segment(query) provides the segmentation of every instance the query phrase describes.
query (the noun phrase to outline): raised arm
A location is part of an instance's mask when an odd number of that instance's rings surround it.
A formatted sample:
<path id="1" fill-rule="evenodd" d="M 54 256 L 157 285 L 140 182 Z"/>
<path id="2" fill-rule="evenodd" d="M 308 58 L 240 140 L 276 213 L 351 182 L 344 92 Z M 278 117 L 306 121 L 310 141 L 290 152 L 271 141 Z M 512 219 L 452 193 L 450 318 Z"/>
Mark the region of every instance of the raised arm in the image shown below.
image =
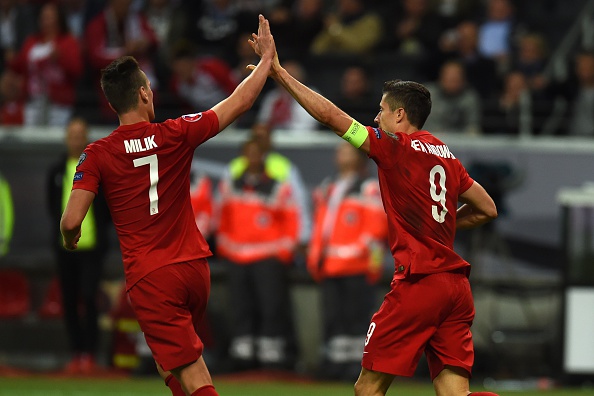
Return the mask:
<path id="1" fill-rule="evenodd" d="M 367 134 L 367 131 L 361 129 L 361 124 L 355 125 L 353 118 L 339 108 L 329 100 L 320 94 L 312 90 L 297 80 L 286 71 L 280 64 L 278 57 L 275 53 L 270 72 L 270 76 L 279 84 L 286 89 L 305 110 L 316 120 L 334 131 L 338 136 L 342 137 L 348 132 L 353 131 L 353 127 L 357 127 L 361 133 Z M 369 151 L 369 138 L 358 136 L 363 141 L 359 148 L 368 153 Z M 260 52 L 257 45 L 258 39 L 251 45 L 259 56 L 263 58 L 264 54 Z"/>
<path id="2" fill-rule="evenodd" d="M 223 130 L 240 116 L 251 108 L 262 89 L 266 81 L 273 58 L 276 52 L 274 40 L 271 34 L 268 21 L 260 14 L 258 34 L 253 36 L 253 40 L 257 40 L 257 44 L 262 54 L 261 59 L 257 66 L 253 68 L 252 73 L 241 82 L 230 96 L 211 108 L 217 115 L 219 122 L 219 130 Z"/>
<path id="3" fill-rule="evenodd" d="M 458 198 L 464 204 L 457 210 L 456 225 L 456 229 L 461 230 L 468 229 L 476 227 L 486 223 L 494 219 L 498 216 L 495 204 L 490 196 L 482 186 L 475 181 L 471 187 Z"/>
<path id="4" fill-rule="evenodd" d="M 81 225 L 95 197 L 95 193 L 86 190 L 78 189 L 74 189 L 71 194 L 61 219 L 60 225 L 60 229 L 63 236 L 63 243 L 65 248 L 69 250 L 75 250 L 81 235 Z"/>

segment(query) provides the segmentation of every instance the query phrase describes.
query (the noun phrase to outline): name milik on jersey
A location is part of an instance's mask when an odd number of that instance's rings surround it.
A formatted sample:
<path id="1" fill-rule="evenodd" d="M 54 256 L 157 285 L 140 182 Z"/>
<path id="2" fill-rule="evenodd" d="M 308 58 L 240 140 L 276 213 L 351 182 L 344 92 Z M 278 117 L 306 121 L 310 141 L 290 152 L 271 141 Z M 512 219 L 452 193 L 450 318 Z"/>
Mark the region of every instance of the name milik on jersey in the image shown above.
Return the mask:
<path id="1" fill-rule="evenodd" d="M 155 135 L 151 135 L 150 137 L 146 137 L 143 139 L 136 139 L 124 140 L 124 142 L 126 153 L 134 153 L 147 151 L 158 147 L 154 140 Z"/>

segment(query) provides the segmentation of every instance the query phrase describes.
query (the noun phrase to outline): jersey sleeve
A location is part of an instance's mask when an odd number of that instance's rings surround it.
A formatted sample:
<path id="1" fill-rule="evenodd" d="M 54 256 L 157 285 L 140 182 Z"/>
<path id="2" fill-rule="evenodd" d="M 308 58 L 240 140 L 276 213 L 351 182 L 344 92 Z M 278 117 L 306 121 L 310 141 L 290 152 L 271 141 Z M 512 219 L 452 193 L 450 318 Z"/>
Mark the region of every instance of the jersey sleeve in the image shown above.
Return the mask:
<path id="1" fill-rule="evenodd" d="M 80 157 L 74 176 L 72 189 L 81 189 L 93 192 L 93 193 L 98 194 L 100 181 L 100 171 L 98 167 L 98 156 L 92 145 L 89 145 L 83 152 Z"/>
<path id="2" fill-rule="evenodd" d="M 460 188 L 459 195 L 464 193 L 465 192 L 471 187 L 474 182 L 474 181 L 470 176 L 466 170 L 462 165 L 463 164 L 459 163 L 460 171 Z"/>
<path id="3" fill-rule="evenodd" d="M 370 147 L 369 157 L 381 168 L 387 169 L 395 166 L 403 155 L 404 147 L 407 144 L 408 136 L 402 133 L 389 134 L 378 128 L 368 127 L 367 128 L 369 133 Z"/>
<path id="4" fill-rule="evenodd" d="M 184 115 L 173 121 L 173 122 L 177 123 L 185 137 L 185 138 L 189 145 L 195 148 L 196 147 L 218 134 L 219 130 L 219 121 L 215 111 L 209 110 L 204 112 Z"/>

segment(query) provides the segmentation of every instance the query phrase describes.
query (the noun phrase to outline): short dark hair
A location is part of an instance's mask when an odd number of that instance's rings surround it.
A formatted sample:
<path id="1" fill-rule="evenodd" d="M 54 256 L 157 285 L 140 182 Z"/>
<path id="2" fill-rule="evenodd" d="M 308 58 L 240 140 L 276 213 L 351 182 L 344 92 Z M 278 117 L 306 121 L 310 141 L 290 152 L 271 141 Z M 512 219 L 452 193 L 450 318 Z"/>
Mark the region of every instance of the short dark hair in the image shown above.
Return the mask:
<path id="1" fill-rule="evenodd" d="M 430 93 L 424 85 L 413 81 L 391 80 L 384 83 L 382 93 L 386 95 L 385 100 L 392 112 L 400 107 L 405 110 L 410 124 L 420 129 L 422 128 L 431 111 L 432 102 Z"/>
<path id="2" fill-rule="evenodd" d="M 147 84 L 147 80 L 135 58 L 131 56 L 123 56 L 113 61 L 105 68 L 101 70 L 101 86 L 105 96 L 118 115 L 134 109 L 138 107 L 138 97 L 137 92 L 140 87 L 148 88 Z"/>

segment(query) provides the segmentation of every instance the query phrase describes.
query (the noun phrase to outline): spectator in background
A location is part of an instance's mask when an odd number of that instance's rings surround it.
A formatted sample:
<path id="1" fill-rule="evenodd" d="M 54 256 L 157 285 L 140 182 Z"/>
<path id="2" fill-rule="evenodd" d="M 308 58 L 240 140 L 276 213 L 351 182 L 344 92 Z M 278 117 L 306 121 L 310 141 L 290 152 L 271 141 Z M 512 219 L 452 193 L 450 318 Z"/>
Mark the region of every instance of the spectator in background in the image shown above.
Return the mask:
<path id="1" fill-rule="evenodd" d="M 455 28 L 457 25 L 466 20 L 471 20 L 475 18 L 483 2 L 479 0 L 431 0 L 431 4 L 444 21 L 447 28 Z"/>
<path id="2" fill-rule="evenodd" d="M 195 173 L 191 173 L 190 192 L 190 200 L 197 227 L 206 240 L 208 241 L 213 231 L 213 205 L 212 182 L 210 178 L 204 173 L 193 172 Z"/>
<path id="3" fill-rule="evenodd" d="M 324 29 L 324 17 L 323 0 L 296 0 L 293 4 L 285 2 L 280 4 L 271 11 L 270 16 L 271 29 L 275 31 L 275 40 L 280 51 L 294 57 L 309 53 L 311 45 L 315 38 Z"/>
<path id="4" fill-rule="evenodd" d="M 478 51 L 478 27 L 476 23 L 471 21 L 463 21 L 453 29 L 445 31 L 442 35 L 439 42 L 440 50 L 446 60 L 458 60 L 464 65 L 466 77 L 469 84 L 478 91 L 481 98 L 490 98 L 495 95 L 498 88 L 498 80 L 497 67 L 495 61 L 484 56 Z"/>
<path id="5" fill-rule="evenodd" d="M 514 7 L 510 0 L 488 0 L 486 18 L 480 25 L 479 30 L 479 40 L 478 45 L 480 53 L 485 56 L 496 61 L 498 68 L 498 74 L 504 74 L 509 68 L 510 60 L 512 53 L 512 41 L 516 30 L 515 11 Z"/>
<path id="6" fill-rule="evenodd" d="M 23 80 L 19 75 L 11 71 L 5 71 L 0 77 L 0 125 L 23 125 L 24 121 L 24 109 L 23 86 Z"/>
<path id="7" fill-rule="evenodd" d="M 76 96 L 75 91 L 76 85 L 83 71 L 83 62 L 80 46 L 76 38 L 69 33 L 64 14 L 61 8 L 54 3 L 47 3 L 41 9 L 39 17 L 39 27 L 38 32 L 28 37 L 17 55 L 10 64 L 11 69 L 24 77 L 26 94 L 26 101 L 24 111 L 24 125 L 46 125 L 65 126 L 72 115 Z"/>
<path id="8" fill-rule="evenodd" d="M 572 89 L 568 89 L 568 97 L 570 105 L 570 114 L 568 135 L 585 136 L 594 137 L 594 51 L 580 51 L 575 58 L 575 63 L 574 72 L 576 79 Z"/>
<path id="9" fill-rule="evenodd" d="M 82 41 L 83 39 L 85 28 L 91 19 L 101 12 L 104 6 L 104 0 L 59 0 L 59 4 L 63 7 L 66 17 L 67 24 L 71 33 L 78 39 Z"/>
<path id="10" fill-rule="evenodd" d="M 368 53 L 375 48 L 381 39 L 382 29 L 382 22 L 379 16 L 367 8 L 366 3 L 362 0 L 338 0 L 337 9 L 327 15 L 324 25 L 324 30 L 317 35 L 314 40 L 311 47 L 311 52 L 316 55 L 329 54 L 356 55 Z"/>
<path id="11" fill-rule="evenodd" d="M 97 298 L 107 245 L 109 217 L 107 205 L 101 193 L 95 199 L 82 225 L 82 234 L 76 251 L 68 251 L 63 247 L 59 230 L 53 226 L 51 232 L 64 311 L 64 320 L 68 337 L 72 358 L 65 368 L 67 374 L 91 374 L 97 369 L 95 356 L 98 343 L 98 313 Z M 83 152 L 88 143 L 88 127 L 84 119 L 74 118 L 67 124 L 65 137 L 66 155 L 51 167 L 48 176 L 48 205 L 53 225 L 58 224 L 69 198 L 77 165 L 83 162 L 86 158 Z"/>
<path id="12" fill-rule="evenodd" d="M 124 55 L 134 56 L 151 82 L 151 89 L 157 92 L 159 83 L 155 75 L 155 69 L 152 59 L 152 54 L 157 46 L 157 39 L 146 18 L 141 14 L 131 8 L 132 0 L 108 0 L 107 5 L 103 11 L 91 20 L 85 31 L 84 39 L 88 57 L 88 61 L 98 91 L 102 106 L 102 115 L 106 120 L 115 121 L 116 119 L 101 91 L 99 84 L 100 71 L 114 60 Z"/>
<path id="13" fill-rule="evenodd" d="M 315 213 L 312 237 L 308 252 L 307 267 L 313 278 L 320 283 L 322 299 L 322 312 L 324 347 L 323 362 L 324 378 L 354 381 L 359 374 L 365 336 L 374 304 L 374 284 L 381 276 L 383 253 L 387 248 L 387 223 L 381 201 L 378 180 L 366 177 L 367 156 L 346 142 L 337 146 L 335 160 L 337 175 L 325 179 L 314 192 Z"/>
<path id="14" fill-rule="evenodd" d="M 178 43 L 172 54 L 172 67 L 173 73 L 171 81 L 173 92 L 187 104 L 189 108 L 197 109 L 209 109 L 227 97 L 234 91 L 238 84 L 233 74 L 232 70 L 223 60 L 213 56 L 209 56 L 196 57 L 189 43 Z"/>
<path id="15" fill-rule="evenodd" d="M 455 61 L 448 61 L 441 68 L 438 82 L 427 84 L 426 87 L 430 91 L 433 105 L 431 112 L 424 127 L 428 130 L 450 133 L 462 133 L 470 135 L 477 135 L 481 133 L 481 100 L 477 92 L 472 87 L 467 84 L 463 65 L 459 62 Z"/>
<path id="16" fill-rule="evenodd" d="M 186 2 L 188 15 L 190 19 L 189 26 L 190 32 L 187 38 L 194 40 L 197 45 L 206 52 L 220 56 L 225 57 L 228 50 L 233 48 L 240 30 L 240 2 L 236 2 L 231 0 L 205 0 L 200 2 L 191 1 Z"/>
<path id="17" fill-rule="evenodd" d="M 233 335 L 229 352 L 238 370 L 258 366 L 269 368 L 291 368 L 296 361 L 294 336 L 287 270 L 293 259 L 293 254 L 298 242 L 298 214 L 293 192 L 287 178 L 280 178 L 277 173 L 287 169 L 274 169 L 275 175 L 266 165 L 266 153 L 254 138 L 242 146 L 242 163 L 232 162 L 220 185 L 220 219 L 216 236 L 218 255 L 227 262 Z"/>
<path id="18" fill-rule="evenodd" d="M 525 75 L 529 87 L 532 92 L 537 94 L 540 93 L 544 94 L 548 84 L 547 79 L 544 74 L 545 69 L 548 59 L 548 51 L 546 41 L 542 35 L 535 33 L 530 33 L 521 36 L 519 39 L 517 54 L 513 62 L 513 69 L 520 71 Z"/>
<path id="19" fill-rule="evenodd" d="M 340 92 L 338 96 L 332 99 L 335 104 L 356 119 L 364 122 L 374 117 L 377 107 L 373 100 L 371 93 L 369 77 L 367 70 L 361 66 L 350 66 L 343 71 L 340 83 Z"/>
<path id="20" fill-rule="evenodd" d="M 384 24 L 386 28 L 382 47 L 388 50 L 395 50 L 402 54 L 413 55 L 421 55 L 419 54 L 431 55 L 437 53 L 437 45 L 439 37 L 445 27 L 443 19 L 435 11 L 430 8 L 429 0 L 401 0 L 396 7 L 385 14 Z"/>
<path id="21" fill-rule="evenodd" d="M 157 39 L 158 46 L 156 56 L 152 57 L 155 63 L 156 71 L 160 81 L 167 81 L 169 77 L 171 57 L 171 51 L 184 37 L 187 33 L 188 29 L 188 19 L 184 8 L 179 6 L 172 0 L 147 0 L 143 9 L 144 14 Z"/>
<path id="22" fill-rule="evenodd" d="M 523 73 L 516 71 L 511 71 L 505 77 L 503 90 L 499 97 L 486 104 L 484 114 L 483 129 L 485 133 L 517 135 L 522 134 L 531 134 L 533 130 L 532 100 L 527 80 Z"/>
<path id="23" fill-rule="evenodd" d="M 298 210 L 299 219 L 298 244 L 296 254 L 302 254 L 309 241 L 311 230 L 311 213 L 307 187 L 306 187 L 300 172 L 298 168 L 288 158 L 274 150 L 272 142 L 272 130 L 266 124 L 256 123 L 251 127 L 251 139 L 257 141 L 264 153 L 265 159 L 265 166 L 266 172 L 282 182 L 287 181 L 290 185 Z M 237 172 L 243 172 L 248 167 L 247 158 L 243 155 L 234 159 L 230 165 L 229 169 L 237 169 Z"/>
<path id="24" fill-rule="evenodd" d="M 318 122 L 294 100 L 291 95 L 279 86 L 269 91 L 263 96 L 260 108 L 256 119 L 257 123 L 264 124 L 271 129 L 282 129 L 304 133 L 318 129 Z M 287 61 L 284 67 L 291 71 L 291 74 L 302 83 L 306 84 L 306 74 L 301 64 L 296 61 Z"/>
<path id="25" fill-rule="evenodd" d="M 4 69 L 10 63 L 23 44 L 26 38 L 36 30 L 34 9 L 28 4 L 14 0 L 0 0 L 0 74 Z"/>

